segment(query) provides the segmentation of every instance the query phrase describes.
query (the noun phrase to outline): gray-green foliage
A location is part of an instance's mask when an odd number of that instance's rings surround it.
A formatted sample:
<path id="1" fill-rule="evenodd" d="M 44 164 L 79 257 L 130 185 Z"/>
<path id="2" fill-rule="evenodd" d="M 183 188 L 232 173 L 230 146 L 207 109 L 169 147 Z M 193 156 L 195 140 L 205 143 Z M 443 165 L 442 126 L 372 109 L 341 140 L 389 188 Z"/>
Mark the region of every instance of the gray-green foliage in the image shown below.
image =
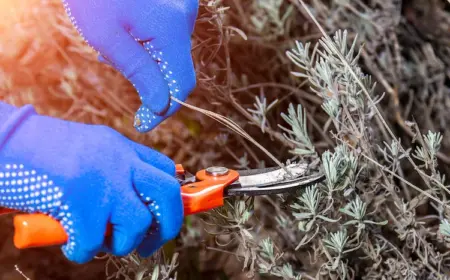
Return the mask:
<path id="1" fill-rule="evenodd" d="M 260 258 L 258 264 L 259 269 L 259 273 L 268 275 L 267 274 L 288 280 L 298 280 L 302 279 L 301 275 L 296 274 L 293 269 L 290 263 L 286 263 L 281 266 L 276 264 L 282 256 L 282 254 L 274 252 L 274 245 L 272 240 L 268 238 L 264 239 L 259 245 L 260 249 L 259 254 Z"/>
<path id="2" fill-rule="evenodd" d="M 354 257 L 350 252 L 356 251 L 367 254 L 363 259 L 375 263 L 394 258 L 407 267 L 414 265 L 401 252 L 380 233 L 380 228 L 385 227 L 396 232 L 401 240 L 415 240 L 412 249 L 426 262 L 430 257 L 426 257 L 426 252 L 434 254 L 436 249 L 426 249 L 427 243 L 419 233 L 407 228 L 411 226 L 418 229 L 424 227 L 410 214 L 417 200 L 424 196 L 424 191 L 417 193 L 415 202 L 406 202 L 395 193 L 390 194 L 395 207 L 389 208 L 385 198 L 375 193 L 383 188 L 387 195 L 398 187 L 394 180 L 396 174 L 402 170 L 402 162 L 409 157 L 409 147 L 406 151 L 398 139 L 391 139 L 391 144 L 383 140 L 384 149 L 379 144 L 379 140 L 368 133 L 367 127 L 373 126 L 377 112 L 374 108 L 381 99 L 374 98 L 376 85 L 370 75 L 364 74 L 359 65 L 359 59 L 363 49 L 357 47 L 357 37 L 348 46 L 347 31 L 337 31 L 332 40 L 323 37 L 312 51 L 310 43 L 303 44 L 296 41 L 296 48 L 287 52 L 287 56 L 301 70 L 291 72 L 295 76 L 309 81 L 312 91 L 323 99 L 322 108 L 329 118 L 329 123 L 334 124 L 336 144 L 334 151 L 326 150 L 319 156 L 307 129 L 306 111 L 301 104 L 290 104 L 286 113 L 280 114 L 289 127 L 279 125 L 284 132 L 284 137 L 296 147 L 291 152 L 298 157 L 308 156 L 314 160 L 320 160 L 322 169 L 326 176 L 325 181 L 304 189 L 290 206 L 291 212 L 278 212 L 276 220 L 280 228 L 286 231 L 285 235 L 295 240 L 296 246 L 291 250 L 308 250 L 313 257 L 325 256 L 327 260 L 321 266 L 317 274 L 323 277 L 336 277 L 345 279 L 356 272 L 346 264 Z M 295 261 L 274 252 L 274 243 L 277 238 L 272 239 L 264 239 L 260 245 L 261 251 L 255 260 L 258 265 L 260 273 L 273 275 L 285 279 L 297 279 L 302 274 L 295 270 Z M 425 169 L 431 169 L 433 174 L 437 174 L 437 156 L 442 138 L 440 133 L 428 132 L 423 138 L 422 145 L 417 146 L 413 156 L 424 164 Z M 446 237 L 450 237 L 450 227 L 447 219 L 442 219 L 439 232 Z M 367 275 L 383 275 L 383 270 L 365 267 Z M 417 276 L 417 267 L 406 274 L 401 271 L 395 272 L 412 279 Z M 369 178 L 374 176 L 380 180 L 379 184 Z M 429 271 L 434 275 L 438 270 L 434 268 Z M 336 49 L 340 51 L 343 56 L 336 55 Z M 388 211 L 380 212 L 380 207 L 384 207 Z M 441 213 L 446 214 L 440 205 Z M 397 253 L 391 256 L 392 249 Z M 370 100 L 364 92 L 368 92 Z M 380 250 L 386 247 L 390 250 Z M 289 227 L 296 224 L 296 228 Z M 280 271 L 287 271 L 283 275 Z"/>
<path id="3" fill-rule="evenodd" d="M 365 158 L 373 158 L 372 146 L 375 140 L 367 137 L 366 127 L 371 126 L 375 114 L 372 107 L 377 105 L 368 100 L 363 93 L 364 88 L 373 96 L 375 86 L 370 77 L 362 72 L 357 62 L 362 50 L 355 52 L 357 38 L 354 39 L 349 48 L 346 47 L 347 32 L 337 31 L 332 41 L 323 38 L 312 52 L 309 43 L 303 45 L 297 41 L 295 49 L 286 53 L 292 62 L 300 68 L 302 72 L 292 72 L 296 77 L 308 79 L 314 92 L 323 98 L 323 108 L 335 125 L 337 140 L 344 144 L 338 144 L 335 152 L 325 151 L 322 155 L 322 163 L 326 178 L 322 188 L 307 188 L 299 199 L 304 206 L 296 205 L 296 209 L 308 210 L 301 213 L 292 213 L 302 226 L 304 219 L 316 216 L 317 209 L 325 205 L 329 208 L 344 203 L 338 210 L 347 217 L 338 217 L 329 210 L 329 221 L 323 218 L 320 225 L 313 218 L 314 224 L 320 229 L 314 235 L 320 235 L 320 230 L 326 230 L 328 226 L 324 221 L 335 224 L 338 219 L 343 228 L 322 237 L 325 251 L 330 251 L 338 255 L 327 254 L 330 262 L 322 267 L 324 273 L 331 275 L 336 274 L 341 278 L 347 278 L 351 270 L 344 264 L 345 253 L 354 250 L 361 250 L 370 244 L 366 242 L 378 244 L 382 239 L 374 228 L 389 225 L 388 219 L 399 219 L 391 214 L 393 210 L 388 210 L 388 217 L 384 213 L 368 212 L 368 203 L 362 200 L 360 195 L 354 194 L 351 200 L 342 192 L 350 186 L 362 191 L 371 185 L 361 184 L 360 171 L 369 166 L 371 172 L 382 174 L 386 168 L 393 168 L 394 172 L 399 171 L 400 161 L 408 156 L 408 152 L 403 153 L 398 140 L 394 138 L 391 145 L 384 143 L 386 148 L 382 149 L 378 146 L 383 158 L 392 165 L 388 167 L 370 164 L 360 154 L 365 152 Z M 417 147 L 414 157 L 423 162 L 426 169 L 430 169 L 436 174 L 437 156 L 442 138 L 440 133 L 429 132 L 423 138 L 423 145 Z M 416 241 L 418 250 L 427 246 L 417 232 L 405 232 L 406 224 L 421 227 L 413 219 L 404 220 L 390 225 L 399 233 L 399 238 L 420 238 Z M 447 220 L 442 220 L 439 232 L 446 236 L 450 233 L 450 228 Z M 323 191 L 328 200 L 319 204 L 317 200 L 323 196 L 318 191 Z M 410 208 L 403 204 L 399 215 L 409 212 Z M 392 175 L 386 182 L 388 189 L 393 187 Z M 301 226 L 302 231 L 313 228 L 313 223 L 306 223 L 307 227 Z M 331 44 L 335 44 L 342 56 L 337 56 Z M 395 194 L 393 198 L 396 203 L 404 203 Z M 373 199 L 373 195 L 364 194 L 365 199 Z M 420 251 L 419 255 L 426 259 L 425 252 Z M 355 75 L 350 75 L 349 66 Z M 347 63 L 341 63 L 344 57 Z M 354 243 L 347 249 L 348 243 Z M 381 221 L 376 216 L 384 217 Z M 437 271 L 432 269 L 432 274 Z M 301 137 L 306 138 L 300 133 Z"/>
<path id="4" fill-rule="evenodd" d="M 428 134 L 423 136 L 425 144 L 424 146 L 418 146 L 415 152 L 414 157 L 418 159 L 424 163 L 426 168 L 437 165 L 436 164 L 437 157 L 436 159 L 436 157 L 439 150 L 442 139 L 442 135 L 439 133 L 435 133 L 429 130 Z"/>
<path id="5" fill-rule="evenodd" d="M 262 96 L 264 97 L 255 97 L 254 109 L 247 109 L 248 111 L 252 113 L 252 115 L 256 122 L 260 124 L 261 129 L 263 133 L 265 132 L 266 124 L 267 120 L 266 117 L 271 108 L 273 108 L 276 104 L 278 100 L 276 100 L 272 101 L 268 106 L 266 97 Z"/>
<path id="6" fill-rule="evenodd" d="M 288 21 L 292 20 L 291 16 L 295 7 L 290 6 L 285 10 L 283 12 L 282 7 L 285 1 L 281 0 L 257 0 L 252 2 L 252 9 L 254 9 L 254 13 L 250 16 L 250 20 L 253 26 L 258 33 L 264 36 L 272 37 L 282 35 L 286 32 L 286 26 Z"/>
<path id="7" fill-rule="evenodd" d="M 178 267 L 178 261 L 179 253 L 174 253 L 170 260 L 165 260 L 163 251 L 159 251 L 153 256 L 147 259 L 142 258 L 133 253 L 127 257 L 122 258 L 110 256 L 105 256 L 108 257 L 106 274 L 109 279 L 144 280 L 176 280 L 178 274 L 176 270 Z"/>
<path id="8" fill-rule="evenodd" d="M 284 113 L 281 114 L 282 118 L 288 123 L 291 128 L 289 129 L 279 125 L 281 129 L 286 132 L 285 137 L 291 142 L 295 144 L 296 148 L 292 150 L 292 153 L 301 156 L 312 155 L 316 155 L 314 146 L 311 141 L 308 134 L 307 129 L 305 112 L 300 104 L 296 106 L 298 107 L 296 111 L 293 104 L 289 104 L 288 115 Z"/>
<path id="9" fill-rule="evenodd" d="M 365 102 L 361 87 L 354 79 L 352 75 L 347 68 L 347 64 L 343 63 L 339 57 L 333 49 L 333 44 L 341 52 L 352 69 L 360 79 L 364 86 L 372 92 L 376 84 L 371 82 L 371 77 L 362 73 L 361 69 L 358 62 L 362 49 L 356 50 L 357 46 L 357 38 L 354 39 L 350 47 L 348 48 L 347 31 L 337 31 L 332 41 L 322 38 L 317 46 L 311 51 L 311 43 L 302 44 L 296 40 L 296 48 L 285 52 L 291 61 L 300 68 L 301 72 L 293 71 L 292 74 L 297 77 L 308 79 L 312 87 L 311 89 L 324 100 L 322 107 L 333 118 L 340 116 L 342 105 L 351 112 L 361 111 L 365 112 Z"/>

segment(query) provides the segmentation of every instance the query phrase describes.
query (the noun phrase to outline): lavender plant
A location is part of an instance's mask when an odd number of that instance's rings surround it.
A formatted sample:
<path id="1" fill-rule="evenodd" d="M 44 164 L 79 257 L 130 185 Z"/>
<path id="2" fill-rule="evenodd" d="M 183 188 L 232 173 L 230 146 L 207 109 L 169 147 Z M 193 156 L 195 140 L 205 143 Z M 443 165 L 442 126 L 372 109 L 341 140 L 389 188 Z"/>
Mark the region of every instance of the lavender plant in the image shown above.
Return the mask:
<path id="1" fill-rule="evenodd" d="M 377 95 L 379 87 L 372 77 L 362 71 L 360 57 L 367 59 L 366 51 L 360 46 L 361 38 L 353 33 L 350 40 L 348 30 L 337 30 L 332 38 L 325 36 L 312 48 L 310 43 L 295 42 L 295 47 L 286 52 L 288 58 L 298 69 L 291 71 L 292 75 L 310 84 L 312 92 L 322 99 L 320 106 L 327 117 L 323 122 L 322 133 L 330 133 L 335 142 L 334 151 L 327 150 L 319 154 L 308 132 L 307 113 L 301 104 L 290 103 L 286 113 L 281 112 L 283 124 L 279 123 L 294 159 L 319 161 L 326 175 L 325 182 L 307 188 L 294 197 L 261 198 L 259 204 L 248 205 L 254 213 L 246 222 L 255 227 L 262 216 L 266 224 L 258 227 L 258 234 L 252 234 L 253 240 L 259 235 L 270 235 L 260 243 L 261 254 L 256 255 L 241 251 L 240 256 L 246 259 L 253 258 L 260 273 L 284 279 L 315 278 L 332 278 L 347 279 L 364 275 L 370 279 L 389 278 L 416 279 L 425 275 L 430 279 L 442 277 L 448 270 L 444 256 L 446 245 L 439 240 L 438 235 L 448 236 L 448 226 L 447 213 L 445 177 L 438 171 L 440 154 L 442 139 L 441 133 L 430 131 L 425 135 L 411 129 L 419 143 L 411 154 L 412 145 L 394 135 L 381 108 L 385 95 Z M 416 211 L 425 205 L 435 208 L 439 215 L 418 215 Z M 372 32 L 382 31 L 377 25 L 360 32 L 365 41 Z M 276 218 L 270 219 L 264 206 L 276 210 Z M 369 23 L 374 20 L 379 20 L 377 16 L 362 18 Z M 354 11 L 356 18 L 363 16 L 360 12 Z M 264 123 L 270 122 L 270 118 L 265 114 Z M 412 171 L 419 180 L 408 181 L 413 177 Z M 281 248 L 282 254 L 276 253 L 274 248 Z M 440 227 L 432 226 L 436 218 Z M 364 10 L 371 11 L 370 7 L 361 5 Z M 243 266 L 251 271 L 255 266 Z M 381 79 L 382 86 L 386 87 L 385 80 Z M 342 5 L 349 9 L 353 4 Z M 314 263 L 321 263 L 313 270 Z M 395 234 L 398 238 L 392 239 L 391 234 Z M 302 256 L 306 250 L 309 257 Z M 309 267 L 310 271 L 305 272 L 304 267 Z M 316 14 L 320 14 L 321 10 L 315 9 Z"/>

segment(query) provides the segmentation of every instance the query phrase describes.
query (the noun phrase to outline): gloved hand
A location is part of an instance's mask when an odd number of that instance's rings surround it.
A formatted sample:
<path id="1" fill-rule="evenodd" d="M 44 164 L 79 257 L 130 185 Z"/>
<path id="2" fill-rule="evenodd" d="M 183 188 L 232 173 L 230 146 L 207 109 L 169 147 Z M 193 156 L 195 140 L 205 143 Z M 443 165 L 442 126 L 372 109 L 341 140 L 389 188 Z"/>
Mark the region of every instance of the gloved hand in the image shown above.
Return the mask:
<path id="1" fill-rule="evenodd" d="M 58 220 L 66 230 L 69 240 L 62 248 L 64 253 L 69 260 L 79 263 L 87 262 L 100 252 L 109 252 L 119 256 L 126 255 L 134 249 L 144 257 L 148 256 L 178 234 L 183 220 L 183 208 L 179 184 L 175 177 L 175 165 L 170 159 L 142 145 L 131 141 L 109 127 L 70 122 L 36 114 L 32 106 L 27 105 L 19 109 L 0 102 L 0 206 L 31 213 L 38 212 L 46 214 Z M 108 221 L 113 225 L 112 240 L 104 239 Z M 156 229 L 147 235 L 150 225 Z"/>
<path id="2" fill-rule="evenodd" d="M 196 85 L 196 78 L 191 55 L 191 46 L 190 37 L 193 31 L 198 8 L 198 0 L 136 0 L 132 1 L 120 0 L 63 0 L 66 11 L 74 25 L 90 46 L 99 52 L 101 60 L 109 64 L 121 72 L 135 87 L 140 96 L 142 103 L 135 116 L 135 128 L 140 132 L 145 132 L 152 129 L 179 109 L 180 105 L 169 99 L 170 95 L 184 101 Z"/>

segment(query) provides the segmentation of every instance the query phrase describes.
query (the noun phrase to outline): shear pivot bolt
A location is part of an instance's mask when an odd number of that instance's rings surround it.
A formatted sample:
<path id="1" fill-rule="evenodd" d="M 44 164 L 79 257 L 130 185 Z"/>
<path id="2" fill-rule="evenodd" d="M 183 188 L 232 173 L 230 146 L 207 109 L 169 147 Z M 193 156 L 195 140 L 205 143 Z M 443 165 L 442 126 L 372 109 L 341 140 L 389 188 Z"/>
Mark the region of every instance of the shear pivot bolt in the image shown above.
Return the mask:
<path id="1" fill-rule="evenodd" d="M 227 175 L 229 172 L 228 168 L 224 167 L 214 166 L 215 167 L 210 167 L 206 169 L 206 174 L 212 176 L 217 177 Z"/>

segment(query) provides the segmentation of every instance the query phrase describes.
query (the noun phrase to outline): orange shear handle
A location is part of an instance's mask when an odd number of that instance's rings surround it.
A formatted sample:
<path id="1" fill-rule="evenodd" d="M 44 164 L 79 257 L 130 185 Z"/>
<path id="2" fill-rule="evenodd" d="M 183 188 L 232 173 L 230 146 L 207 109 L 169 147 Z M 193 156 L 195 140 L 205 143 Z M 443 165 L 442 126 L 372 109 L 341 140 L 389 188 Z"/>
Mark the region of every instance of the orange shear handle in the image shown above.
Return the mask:
<path id="1" fill-rule="evenodd" d="M 239 175 L 237 171 L 233 170 L 229 170 L 227 174 L 218 176 L 208 174 L 205 169 L 197 172 L 196 176 L 199 181 L 181 186 L 181 192 L 185 216 L 209 210 L 224 205 L 223 189 L 238 179 Z M 14 237 L 14 245 L 19 249 L 57 245 L 61 245 L 67 242 L 68 237 L 64 229 L 58 221 L 47 215 L 38 213 L 36 214 L 19 214 L 14 217 L 14 226 L 15 230 Z M 0 210 L 0 214 L 15 212 L 17 211 L 4 208 Z M 181 174 L 185 171 L 179 163 L 176 167 L 177 173 Z M 112 234 L 112 227 L 109 223 L 105 235 L 108 236 Z"/>

